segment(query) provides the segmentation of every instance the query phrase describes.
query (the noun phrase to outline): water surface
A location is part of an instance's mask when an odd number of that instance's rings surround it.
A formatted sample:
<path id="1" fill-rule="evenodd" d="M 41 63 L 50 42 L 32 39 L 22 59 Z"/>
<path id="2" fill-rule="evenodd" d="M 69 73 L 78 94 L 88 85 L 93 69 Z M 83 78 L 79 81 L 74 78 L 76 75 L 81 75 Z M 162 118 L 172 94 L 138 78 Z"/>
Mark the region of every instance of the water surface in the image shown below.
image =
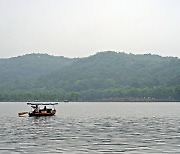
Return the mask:
<path id="1" fill-rule="evenodd" d="M 73 103 L 61 103 L 56 107 L 57 111 L 56 116 L 48 117 L 39 117 L 39 118 L 24 116 L 26 117 L 18 117 L 17 112 L 28 111 L 31 109 L 24 103 L 0 103 L 0 116 L 1 120 L 0 125 L 0 153 L 6 154 L 11 153 L 91 153 L 131 153 L 135 154 L 146 153 L 180 153 L 180 103 L 122 103 L 108 102 L 104 103 L 100 102 L 99 103 L 81 102 Z"/>

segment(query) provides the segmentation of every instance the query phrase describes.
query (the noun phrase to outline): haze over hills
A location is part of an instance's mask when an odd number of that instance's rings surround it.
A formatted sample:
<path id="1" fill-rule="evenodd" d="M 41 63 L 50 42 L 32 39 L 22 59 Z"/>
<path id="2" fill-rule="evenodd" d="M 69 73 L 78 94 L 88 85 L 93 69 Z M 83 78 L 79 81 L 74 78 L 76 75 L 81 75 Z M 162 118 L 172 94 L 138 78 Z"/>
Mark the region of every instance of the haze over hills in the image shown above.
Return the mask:
<path id="1" fill-rule="evenodd" d="M 91 56 L 83 58 L 69 58 L 52 56 L 45 54 L 32 54 L 6 59 L 0 59 L 0 101 L 32 101 L 36 99 L 43 101 L 60 101 L 66 99 L 73 101 L 94 101 L 111 100 L 115 101 L 128 100 L 146 100 L 150 99 L 150 101 L 155 100 L 176 100 L 180 99 L 180 59 L 173 57 L 160 57 L 162 56 L 148 54 L 144 55 L 138 55 L 115 52 L 111 51 L 101 52 Z"/>

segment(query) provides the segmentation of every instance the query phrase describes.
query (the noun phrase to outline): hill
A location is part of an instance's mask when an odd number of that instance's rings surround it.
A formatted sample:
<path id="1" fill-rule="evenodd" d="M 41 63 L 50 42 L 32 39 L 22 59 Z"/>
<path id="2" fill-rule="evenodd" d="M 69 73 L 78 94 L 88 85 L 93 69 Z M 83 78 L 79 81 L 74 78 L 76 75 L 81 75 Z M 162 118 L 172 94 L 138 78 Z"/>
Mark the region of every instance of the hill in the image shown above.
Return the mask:
<path id="1" fill-rule="evenodd" d="M 144 55 L 136 55 L 109 51 L 107 52 L 101 52 L 85 58 L 76 58 L 72 59 L 61 57 L 50 56 L 46 54 L 33 54 L 7 59 L 0 59 L 0 85 L 1 91 L 0 100 L 4 101 L 8 98 L 13 101 L 38 99 L 44 101 L 57 101 L 65 99 L 69 99 L 73 101 L 109 101 L 107 100 L 116 101 L 151 101 L 164 100 L 171 101 L 180 99 L 180 59 L 173 57 L 160 57 L 162 56 L 148 54 Z"/>
<path id="2" fill-rule="evenodd" d="M 40 76 L 44 76 L 50 74 L 52 72 L 72 64 L 74 60 L 62 57 L 60 57 L 50 56 L 46 54 L 28 54 L 26 55 L 12 58 L 8 59 L 1 59 L 0 62 L 0 89 L 10 91 L 19 89 L 20 90 L 31 90 L 36 87 L 35 82 Z"/>

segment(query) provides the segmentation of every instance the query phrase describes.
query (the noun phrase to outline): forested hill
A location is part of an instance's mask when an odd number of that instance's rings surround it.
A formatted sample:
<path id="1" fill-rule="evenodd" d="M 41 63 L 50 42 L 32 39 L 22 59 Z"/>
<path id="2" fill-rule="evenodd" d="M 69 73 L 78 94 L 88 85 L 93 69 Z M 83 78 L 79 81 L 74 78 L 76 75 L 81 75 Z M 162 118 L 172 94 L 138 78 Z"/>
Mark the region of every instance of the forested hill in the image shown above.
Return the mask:
<path id="1" fill-rule="evenodd" d="M 110 52 L 101 52 L 85 58 L 76 58 L 70 59 L 70 58 L 50 56 L 46 54 L 30 54 L 8 59 L 0 59 L 0 101 L 31 101 L 35 100 L 46 101 L 61 101 L 65 99 L 68 99 L 72 101 L 106 101 L 110 100 L 115 101 L 138 101 L 145 100 L 143 101 L 164 100 L 171 101 L 180 99 L 180 59 L 173 57 L 160 57 L 162 56 L 148 54 L 144 55 L 137 55 L 113 52 L 109 51 Z"/>

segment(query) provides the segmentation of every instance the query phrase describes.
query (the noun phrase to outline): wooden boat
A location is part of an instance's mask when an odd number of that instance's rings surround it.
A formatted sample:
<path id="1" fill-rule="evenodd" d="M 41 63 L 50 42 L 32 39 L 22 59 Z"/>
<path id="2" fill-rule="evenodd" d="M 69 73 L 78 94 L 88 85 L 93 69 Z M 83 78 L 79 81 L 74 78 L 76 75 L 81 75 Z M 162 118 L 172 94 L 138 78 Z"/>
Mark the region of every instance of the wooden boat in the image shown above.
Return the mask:
<path id="1" fill-rule="evenodd" d="M 56 111 L 55 107 L 53 106 L 59 104 L 57 103 L 27 103 L 27 105 L 31 105 L 32 109 L 32 111 L 28 113 L 30 117 L 33 116 L 51 116 L 55 115 Z M 44 108 L 41 108 L 42 107 Z"/>
<path id="2" fill-rule="evenodd" d="M 68 100 L 64 100 L 64 102 L 68 103 L 70 101 Z"/>

